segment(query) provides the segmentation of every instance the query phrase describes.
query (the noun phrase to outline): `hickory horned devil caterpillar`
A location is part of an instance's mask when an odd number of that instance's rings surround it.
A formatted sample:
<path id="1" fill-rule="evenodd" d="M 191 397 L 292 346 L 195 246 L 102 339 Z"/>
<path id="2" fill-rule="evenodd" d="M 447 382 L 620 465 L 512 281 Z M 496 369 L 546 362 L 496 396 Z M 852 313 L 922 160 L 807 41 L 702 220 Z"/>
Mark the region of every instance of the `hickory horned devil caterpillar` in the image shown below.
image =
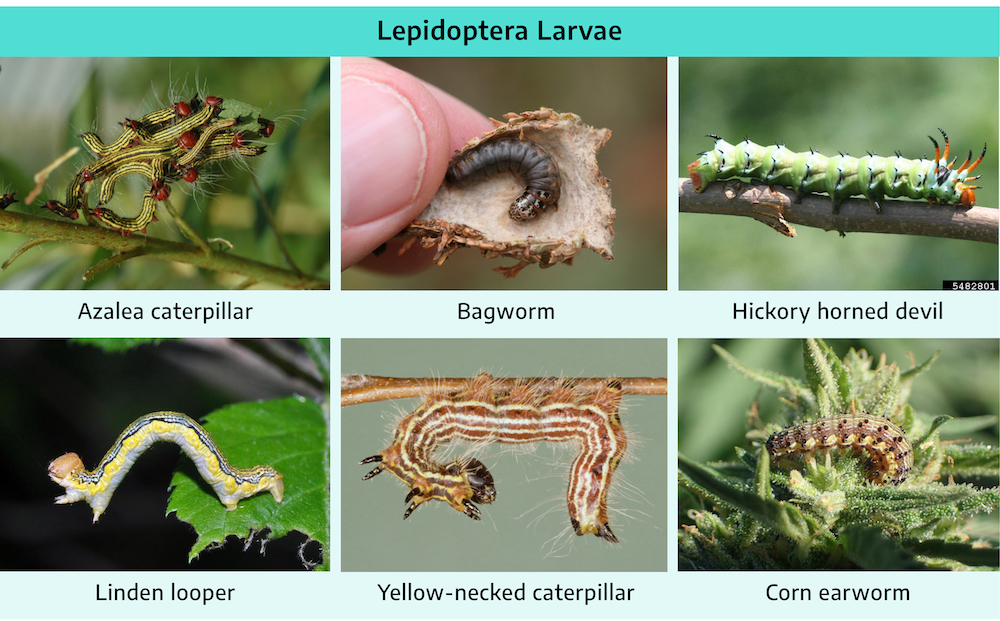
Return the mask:
<path id="1" fill-rule="evenodd" d="M 88 131 L 79 137 L 86 147 L 97 159 L 83 166 L 74 176 L 67 189 L 65 202 L 50 199 L 43 206 L 58 215 L 73 219 L 78 218 L 78 210 L 82 209 L 88 221 L 93 217 L 125 236 L 144 229 L 154 220 L 158 202 L 166 201 L 170 194 L 170 184 L 179 181 L 196 183 L 204 165 L 233 158 L 255 157 L 264 153 L 266 147 L 249 144 L 251 140 L 272 135 L 275 123 L 256 114 L 247 114 L 248 110 L 259 111 L 249 105 L 215 96 L 202 97 L 195 95 L 190 101 L 177 101 L 171 106 L 153 111 L 137 120 L 127 119 L 122 123 L 123 132 L 112 142 L 105 144 L 97 134 Z M 141 211 L 137 217 L 123 217 L 104 206 L 112 199 L 118 181 L 133 173 L 149 178 L 150 188 L 143 196 Z M 88 197 L 95 183 L 99 183 L 98 206 L 91 210 L 88 205 Z"/>
<path id="2" fill-rule="evenodd" d="M 985 157 L 986 144 L 979 158 L 972 162 L 972 151 L 958 169 L 953 168 L 957 158 L 949 161 L 950 141 L 946 133 L 939 128 L 945 142 L 943 154 L 935 138 L 928 136 L 935 148 L 934 159 L 906 159 L 897 151 L 893 157 L 880 157 L 873 153 L 859 159 L 845 154 L 828 157 L 813 151 L 796 153 L 782 145 L 762 146 L 745 139 L 734 146 L 715 134 L 707 136 L 717 140 L 713 149 L 699 154 L 699 158 L 688 165 L 689 176 L 697 191 L 702 193 L 713 180 L 746 177 L 768 184 L 788 187 L 797 191 L 795 203 L 812 192 L 827 192 L 833 201 L 833 213 L 838 212 L 844 198 L 861 195 L 867 198 L 878 214 L 882 211 L 880 201 L 885 197 L 893 198 L 902 197 L 927 200 L 931 203 L 956 204 L 968 208 L 975 206 L 975 185 L 969 184 L 981 176 L 969 176 Z"/>

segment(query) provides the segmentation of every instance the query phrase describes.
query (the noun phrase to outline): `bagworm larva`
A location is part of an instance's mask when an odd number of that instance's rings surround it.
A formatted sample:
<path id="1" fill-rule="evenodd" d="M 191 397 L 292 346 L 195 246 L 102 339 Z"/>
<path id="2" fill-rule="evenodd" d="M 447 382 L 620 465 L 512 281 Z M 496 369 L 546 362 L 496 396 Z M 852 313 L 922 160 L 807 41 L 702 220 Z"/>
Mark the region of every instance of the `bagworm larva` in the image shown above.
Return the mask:
<path id="1" fill-rule="evenodd" d="M 437 449 L 450 441 L 462 440 L 484 445 L 489 443 L 524 444 L 545 441 L 578 443 L 579 452 L 571 467 L 567 496 L 570 522 L 577 535 L 592 533 L 611 542 L 618 542 L 608 524 L 607 495 L 613 474 L 626 450 L 627 439 L 618 414 L 622 391 L 620 381 L 611 378 L 594 394 L 583 394 L 568 387 L 542 392 L 527 384 L 519 384 L 508 393 L 498 394 L 489 375 L 481 374 L 471 381 L 467 390 L 451 395 L 433 395 L 397 425 L 392 446 L 360 463 L 379 463 L 363 480 L 369 479 L 386 469 L 411 488 L 406 500 L 412 502 L 403 515 L 406 519 L 418 505 L 431 500 L 441 500 L 473 519 L 480 520 L 480 512 L 474 503 L 491 503 L 497 495 L 492 476 L 482 463 L 474 458 L 442 465 L 434 459 Z"/>
<path id="2" fill-rule="evenodd" d="M 884 418 L 861 413 L 854 413 L 811 421 L 785 429 L 770 436 L 765 444 L 772 461 L 800 454 L 806 454 L 821 450 L 838 448 L 867 453 L 868 458 L 865 464 L 870 482 L 880 484 L 899 484 L 905 480 L 914 463 L 913 448 L 903 429 Z"/>
<path id="3" fill-rule="evenodd" d="M 561 179 L 558 165 L 553 158 L 545 149 L 535 142 L 512 135 L 506 135 L 495 139 L 482 142 L 474 148 L 459 155 L 452 161 L 446 175 L 446 182 L 457 187 L 463 187 L 482 178 L 510 172 L 522 178 L 526 186 L 522 194 L 514 200 L 509 209 L 509 217 L 515 221 L 531 220 L 544 213 L 549 206 L 556 207 L 560 194 Z"/>
<path id="4" fill-rule="evenodd" d="M 66 494 L 56 498 L 56 504 L 67 504 L 84 500 L 92 507 L 95 523 L 107 507 L 115 490 L 141 454 L 157 441 L 174 442 L 192 459 L 202 477 L 214 490 L 228 511 L 235 510 L 240 500 L 268 490 L 279 504 L 283 500 L 284 486 L 281 474 L 271 466 L 256 466 L 247 470 L 233 467 L 204 428 L 188 416 L 174 412 L 157 412 L 140 417 L 125 429 L 93 471 L 87 471 L 77 453 L 64 454 L 51 462 L 48 469 L 50 478 L 66 490 Z"/>

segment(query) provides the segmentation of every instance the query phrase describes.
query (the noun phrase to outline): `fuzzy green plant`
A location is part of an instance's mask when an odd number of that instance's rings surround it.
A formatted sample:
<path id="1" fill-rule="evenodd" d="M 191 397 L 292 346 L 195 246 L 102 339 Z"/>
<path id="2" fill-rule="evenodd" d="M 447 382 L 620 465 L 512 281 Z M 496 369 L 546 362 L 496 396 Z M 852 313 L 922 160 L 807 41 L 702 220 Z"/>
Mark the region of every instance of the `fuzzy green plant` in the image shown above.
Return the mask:
<path id="1" fill-rule="evenodd" d="M 736 448 L 736 460 L 705 465 L 679 456 L 682 516 L 678 533 L 681 569 L 997 569 L 1000 562 L 995 520 L 988 534 L 974 534 L 974 515 L 992 512 L 1000 506 L 1000 449 L 980 443 L 941 441 L 941 429 L 950 429 L 964 435 L 996 425 L 996 415 L 957 419 L 916 411 L 908 402 L 912 382 L 931 367 L 938 355 L 905 370 L 867 352 L 850 350 L 842 359 L 822 340 L 806 340 L 803 346 L 804 380 L 746 367 L 719 346 L 715 351 L 744 376 L 779 394 L 785 420 L 794 424 L 858 411 L 885 418 L 905 429 L 913 446 L 914 466 L 900 485 L 869 483 L 865 455 L 839 449 L 825 450 L 773 463 L 763 443 L 781 427 L 762 423 L 754 403 L 748 417 L 747 448 Z"/>

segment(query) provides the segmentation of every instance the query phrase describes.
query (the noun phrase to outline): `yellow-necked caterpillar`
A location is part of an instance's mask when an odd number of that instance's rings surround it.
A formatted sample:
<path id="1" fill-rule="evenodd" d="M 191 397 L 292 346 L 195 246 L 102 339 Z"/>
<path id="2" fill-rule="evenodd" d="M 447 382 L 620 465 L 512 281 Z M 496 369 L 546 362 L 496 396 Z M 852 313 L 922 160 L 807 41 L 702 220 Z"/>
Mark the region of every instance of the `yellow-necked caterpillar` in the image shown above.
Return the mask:
<path id="1" fill-rule="evenodd" d="M 411 502 L 404 515 L 404 520 L 421 504 L 431 500 L 441 500 L 473 519 L 481 519 L 475 503 L 490 503 L 497 497 L 492 476 L 482 463 L 472 458 L 443 464 L 435 461 L 435 452 L 444 444 L 457 440 L 472 442 L 479 446 L 491 443 L 522 444 L 541 442 L 576 442 L 580 450 L 571 467 L 567 496 L 570 522 L 577 535 L 591 533 L 617 544 L 617 539 L 609 527 L 607 513 L 607 495 L 613 474 L 626 450 L 627 439 L 618 414 L 622 391 L 621 381 L 611 378 L 595 392 L 585 395 L 565 384 L 546 393 L 527 383 L 519 383 L 507 392 L 498 393 L 492 376 L 482 374 L 471 380 L 467 389 L 457 393 L 431 395 L 419 408 L 398 422 L 392 445 L 379 454 L 362 460 L 361 464 L 378 463 L 363 479 L 368 480 L 383 471 L 390 471 L 410 489 L 405 501 Z"/>
<path id="2" fill-rule="evenodd" d="M 482 178 L 510 172 L 522 178 L 526 186 L 522 194 L 514 200 L 509 209 L 509 217 L 517 221 L 530 220 L 545 212 L 549 206 L 556 207 L 560 196 L 561 179 L 558 165 L 550 154 L 537 143 L 514 135 L 506 135 L 485 141 L 453 159 L 446 174 L 446 182 L 456 187 L 463 187 Z"/>
<path id="3" fill-rule="evenodd" d="M 868 458 L 865 464 L 870 482 L 878 484 L 899 484 L 905 480 L 914 463 L 913 448 L 903 429 L 882 417 L 857 412 L 808 422 L 785 429 L 770 436 L 765 445 L 772 460 L 829 449 L 839 448 L 868 453 Z"/>
<path id="4" fill-rule="evenodd" d="M 56 504 L 68 504 L 83 500 L 92 507 L 95 523 L 107 507 L 114 492 L 139 456 L 156 441 L 174 442 L 192 459 L 202 477 L 214 490 L 228 511 L 235 510 L 239 501 L 263 491 L 269 491 L 277 502 L 282 502 L 284 491 L 282 475 L 272 467 L 261 465 L 246 469 L 233 467 L 204 428 L 188 416 L 174 412 L 156 412 L 138 418 L 124 430 L 104 457 L 93 470 L 87 471 L 77 453 L 64 454 L 51 462 L 48 469 L 50 479 L 64 488 L 67 493 L 56 498 Z"/>

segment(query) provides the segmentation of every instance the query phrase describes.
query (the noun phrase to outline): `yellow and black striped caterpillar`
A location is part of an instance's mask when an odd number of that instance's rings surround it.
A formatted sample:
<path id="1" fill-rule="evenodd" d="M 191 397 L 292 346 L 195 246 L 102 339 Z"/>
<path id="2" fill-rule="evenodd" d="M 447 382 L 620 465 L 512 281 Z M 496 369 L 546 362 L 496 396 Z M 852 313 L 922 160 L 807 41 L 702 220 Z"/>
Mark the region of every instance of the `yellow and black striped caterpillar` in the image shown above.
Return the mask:
<path id="1" fill-rule="evenodd" d="M 795 153 L 783 145 L 761 146 L 746 139 L 736 144 L 730 144 L 717 135 L 708 135 L 716 141 L 712 150 L 701 153 L 698 159 L 688 165 L 689 176 L 697 191 L 702 193 L 713 180 L 737 177 L 749 178 L 768 184 L 784 186 L 797 191 L 796 203 L 812 192 L 825 192 L 831 196 L 835 214 L 845 198 L 858 195 L 866 197 L 877 213 L 881 213 L 881 201 L 884 197 L 893 198 L 902 197 L 927 200 L 932 203 L 956 204 L 968 208 L 974 206 L 977 186 L 969 184 L 980 176 L 969 176 L 985 157 L 986 144 L 979 158 L 972 162 L 972 151 L 962 165 L 954 169 L 955 159 L 949 161 L 950 141 L 944 130 L 939 130 L 944 137 L 945 145 L 943 154 L 935 138 L 930 137 L 935 149 L 934 159 L 906 159 L 897 151 L 893 157 L 880 157 L 872 153 L 860 158 L 842 154 L 830 158 L 814 151 Z"/>
<path id="2" fill-rule="evenodd" d="M 261 465 L 246 469 L 233 467 L 204 428 L 188 416 L 174 412 L 156 412 L 138 418 L 124 430 L 103 458 L 93 470 L 86 470 L 80 457 L 75 453 L 64 454 L 51 462 L 48 469 L 50 479 L 64 488 L 67 493 L 56 498 L 56 504 L 67 504 L 84 500 L 92 507 L 95 523 L 107 507 L 114 492 L 139 456 L 157 441 L 174 442 L 192 459 L 202 477 L 212 488 L 229 511 L 235 510 L 239 501 L 263 491 L 269 491 L 277 502 L 283 501 L 284 487 L 282 475 L 271 466 Z"/>
<path id="3" fill-rule="evenodd" d="M 245 144 L 254 136 L 269 136 L 273 129 L 273 122 L 258 116 L 256 130 L 237 130 L 238 123 L 253 125 L 251 121 L 226 114 L 236 115 L 221 97 L 207 96 L 203 101 L 198 95 L 188 102 L 178 102 L 169 107 L 153 111 L 137 120 L 128 119 L 122 124 L 123 132 L 112 142 L 106 145 L 95 132 L 82 134 L 80 138 L 84 145 L 97 159 L 79 170 L 67 189 L 65 202 L 50 199 L 42 206 L 61 216 L 76 219 L 79 209 L 125 235 L 144 230 L 154 219 L 157 202 L 168 200 L 171 183 L 182 180 L 191 183 L 197 181 L 201 167 L 208 163 L 236 157 L 253 157 L 263 154 L 266 148 Z M 129 174 L 138 174 L 149 178 L 151 189 L 144 195 L 141 213 L 135 217 L 123 217 L 103 206 L 113 198 L 116 182 Z M 100 182 L 98 207 L 89 209 L 88 198 L 92 185 Z"/>

